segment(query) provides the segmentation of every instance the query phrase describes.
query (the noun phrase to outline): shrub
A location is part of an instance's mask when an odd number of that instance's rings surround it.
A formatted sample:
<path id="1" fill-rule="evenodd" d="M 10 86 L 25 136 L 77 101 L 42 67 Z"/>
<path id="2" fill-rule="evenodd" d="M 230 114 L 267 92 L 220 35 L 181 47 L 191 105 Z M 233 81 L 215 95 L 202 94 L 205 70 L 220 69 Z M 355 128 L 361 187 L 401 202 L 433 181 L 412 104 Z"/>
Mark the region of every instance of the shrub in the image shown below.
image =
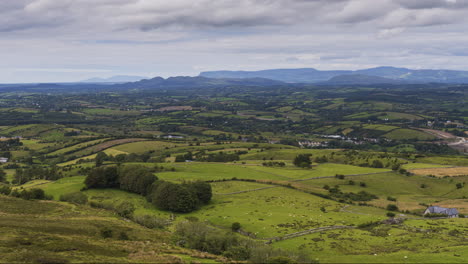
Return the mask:
<path id="1" fill-rule="evenodd" d="M 233 224 L 232 222 L 231 229 L 234 233 L 235 232 L 239 231 L 241 227 L 241 224 L 237 222 L 234 222 Z"/>
<path id="2" fill-rule="evenodd" d="M 341 174 L 337 174 L 334 176 L 338 179 L 342 179 L 341 180 L 345 179 L 345 176 Z"/>
<path id="3" fill-rule="evenodd" d="M 386 216 L 387 215 L 389 217 L 395 217 L 396 214 L 392 212 L 387 212 Z"/>
<path id="4" fill-rule="evenodd" d="M 51 198 L 50 196 L 46 196 L 44 191 L 41 189 L 35 188 L 33 188 L 29 190 L 23 190 L 19 195 L 20 198 L 28 200 L 46 200 Z"/>
<path id="5" fill-rule="evenodd" d="M 125 218 L 131 218 L 135 210 L 135 208 L 133 204 L 129 202 L 125 201 L 115 207 L 115 210 L 118 215 Z"/>
<path id="6" fill-rule="evenodd" d="M 86 204 L 88 201 L 88 199 L 86 195 L 81 192 L 73 192 L 75 193 L 64 194 L 60 196 L 59 200 L 61 201 L 68 202 L 76 204 Z"/>
<path id="7" fill-rule="evenodd" d="M 388 204 L 387 206 L 387 210 L 390 211 L 398 211 L 399 209 L 397 205 L 393 204 Z"/>
<path id="8" fill-rule="evenodd" d="M 119 238 L 117 239 L 122 240 L 129 240 L 129 239 L 128 235 L 124 232 L 120 232 L 119 234 Z"/>
<path id="9" fill-rule="evenodd" d="M 133 217 L 133 221 L 145 227 L 152 229 L 162 229 L 169 225 L 170 223 L 169 221 L 163 218 L 158 217 L 149 215 L 143 215 L 141 216 L 135 216 Z"/>
<path id="10" fill-rule="evenodd" d="M 110 228 L 106 227 L 105 227 L 101 229 L 100 232 L 101 236 L 104 238 L 111 238 L 113 236 L 113 232 Z"/>
<path id="11" fill-rule="evenodd" d="M 387 199 L 389 201 L 395 201 L 396 203 L 397 199 L 394 197 L 388 196 Z"/>
<path id="12" fill-rule="evenodd" d="M 7 195 L 9 195 L 11 193 L 12 189 L 7 185 L 0 184 L 0 194 Z"/>

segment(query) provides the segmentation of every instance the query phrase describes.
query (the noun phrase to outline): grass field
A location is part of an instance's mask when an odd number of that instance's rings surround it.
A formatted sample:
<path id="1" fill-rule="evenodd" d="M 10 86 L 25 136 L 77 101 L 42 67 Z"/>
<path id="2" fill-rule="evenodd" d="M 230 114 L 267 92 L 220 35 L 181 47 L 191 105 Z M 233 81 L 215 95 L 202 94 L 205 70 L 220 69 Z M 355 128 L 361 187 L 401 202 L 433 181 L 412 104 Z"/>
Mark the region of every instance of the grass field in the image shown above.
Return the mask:
<path id="1" fill-rule="evenodd" d="M 410 220 L 399 226 L 384 225 L 368 230 L 353 229 L 349 230 L 339 230 L 312 234 L 305 236 L 277 242 L 272 245 L 276 247 L 286 249 L 301 249 L 322 263 L 463 263 L 468 252 L 466 245 L 462 236 L 451 236 L 444 232 L 439 231 L 432 225 L 426 225 L 428 232 L 422 231 L 417 231 L 417 227 L 427 221 Z M 459 219 L 452 222 L 442 221 L 430 221 L 443 229 L 444 225 L 458 227 L 463 230 L 464 220 Z"/>
<path id="2" fill-rule="evenodd" d="M 75 151 L 83 148 L 92 146 L 100 143 L 106 140 L 107 139 L 96 139 L 98 140 L 93 140 L 81 143 L 68 147 L 57 150 L 48 154 L 48 156 L 52 156 L 59 155 Z"/>
<path id="3" fill-rule="evenodd" d="M 384 137 L 395 140 L 413 139 L 422 140 L 428 140 L 435 139 L 436 137 L 432 135 L 420 131 L 409 129 L 398 129 L 390 132 L 384 135 Z"/>
<path id="4" fill-rule="evenodd" d="M 429 164 L 431 163 L 410 163 L 402 165 L 402 168 L 409 170 L 418 169 L 437 168 L 451 167 L 450 166 L 450 165 L 431 164 Z"/>
<path id="5" fill-rule="evenodd" d="M 432 168 L 426 169 L 428 168 L 416 169 L 412 169 L 411 172 L 417 175 L 432 175 L 438 177 L 442 177 L 447 176 L 451 177 L 458 176 L 467 176 L 468 174 L 468 167 L 456 167 L 454 168 Z"/>
<path id="6" fill-rule="evenodd" d="M 142 153 L 150 151 L 165 149 L 166 147 L 169 148 L 179 146 L 186 146 L 186 144 L 180 144 L 168 142 L 158 141 L 146 141 L 142 142 L 135 142 L 121 145 L 113 147 L 113 149 L 114 149 L 128 153 Z"/>

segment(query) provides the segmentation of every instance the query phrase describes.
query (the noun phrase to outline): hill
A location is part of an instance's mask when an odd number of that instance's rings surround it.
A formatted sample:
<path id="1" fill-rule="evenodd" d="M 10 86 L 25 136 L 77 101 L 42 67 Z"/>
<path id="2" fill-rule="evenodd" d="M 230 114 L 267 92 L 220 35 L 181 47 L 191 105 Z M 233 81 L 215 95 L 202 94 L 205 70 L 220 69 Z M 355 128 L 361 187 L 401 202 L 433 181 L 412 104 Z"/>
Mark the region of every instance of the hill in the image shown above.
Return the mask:
<path id="1" fill-rule="evenodd" d="M 263 78 L 259 77 L 251 78 L 218 78 L 220 79 L 203 77 L 199 76 L 195 77 L 183 76 L 176 77 L 172 77 L 165 79 L 161 77 L 157 77 L 150 79 L 146 80 L 142 80 L 138 82 L 116 85 L 115 88 L 124 89 L 144 89 L 167 88 L 178 88 L 215 87 L 238 86 L 263 86 L 280 85 L 285 84 L 282 82 Z"/>
<path id="2" fill-rule="evenodd" d="M 145 79 L 147 79 L 147 77 L 137 76 L 121 75 L 117 75 L 119 76 L 114 76 L 107 78 L 101 78 L 97 77 L 81 81 L 83 83 L 117 83 L 136 82 Z"/>
<path id="3" fill-rule="evenodd" d="M 311 68 L 291 69 L 276 69 L 257 71 L 213 71 L 200 73 L 200 76 L 212 78 L 247 78 L 260 77 L 292 83 L 314 83 L 327 81 L 334 77 L 342 75 L 367 75 L 404 81 L 415 83 L 468 83 L 468 71 L 442 70 L 425 69 L 417 70 L 403 68 L 385 67 L 372 68 L 353 71 L 340 70 L 334 71 L 322 71 Z"/>
<path id="4" fill-rule="evenodd" d="M 367 75 L 359 74 L 352 74 L 350 75 L 342 75 L 336 76 L 325 82 L 319 84 L 334 85 L 360 85 L 381 84 L 401 84 L 405 82 L 403 81 L 387 78 L 376 76 Z"/>

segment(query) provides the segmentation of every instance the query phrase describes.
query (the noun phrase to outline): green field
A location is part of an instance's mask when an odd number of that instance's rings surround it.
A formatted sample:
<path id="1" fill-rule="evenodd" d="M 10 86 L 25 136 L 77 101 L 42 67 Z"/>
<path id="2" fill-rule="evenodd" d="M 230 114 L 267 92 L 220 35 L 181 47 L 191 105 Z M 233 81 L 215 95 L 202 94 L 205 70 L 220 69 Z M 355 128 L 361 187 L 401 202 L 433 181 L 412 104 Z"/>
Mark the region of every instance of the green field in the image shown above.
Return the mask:
<path id="1" fill-rule="evenodd" d="M 390 132 L 384 135 L 384 137 L 391 139 L 398 140 L 410 139 L 423 140 L 428 140 L 435 139 L 435 136 L 427 134 L 423 132 L 415 130 L 407 129 L 398 129 Z"/>

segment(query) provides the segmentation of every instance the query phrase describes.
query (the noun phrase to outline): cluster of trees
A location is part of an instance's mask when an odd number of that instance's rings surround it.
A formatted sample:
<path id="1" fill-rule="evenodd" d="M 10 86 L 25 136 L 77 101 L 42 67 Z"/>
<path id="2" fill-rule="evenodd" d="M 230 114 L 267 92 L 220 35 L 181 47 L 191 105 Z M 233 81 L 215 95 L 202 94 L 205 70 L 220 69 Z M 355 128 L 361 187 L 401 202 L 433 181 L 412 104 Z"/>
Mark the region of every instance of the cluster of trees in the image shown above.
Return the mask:
<path id="1" fill-rule="evenodd" d="M 338 185 L 334 186 L 335 187 L 330 187 L 326 185 L 325 187 L 324 185 L 324 189 L 328 190 L 330 197 L 337 199 L 341 202 L 356 201 L 370 201 L 374 199 L 378 199 L 378 196 L 372 194 L 365 191 L 361 191 L 357 193 L 349 192 L 350 193 L 345 193 L 341 191 Z M 363 187 L 365 186 L 360 185 Z"/>
<path id="2" fill-rule="evenodd" d="M 197 182 L 179 184 L 163 181 L 156 181 L 152 186 L 151 192 L 147 197 L 147 199 L 160 209 L 174 212 L 185 213 L 191 212 L 197 209 L 201 205 L 209 203 L 212 197 L 212 192 L 211 185 L 207 183 L 199 181 Z"/>
<path id="3" fill-rule="evenodd" d="M 16 189 L 11 191 L 9 194 L 14 197 L 21 198 L 27 200 L 52 200 L 53 198 L 52 196 L 48 195 L 45 194 L 44 190 L 36 188 L 31 188 L 33 189 L 27 189 L 29 190 L 24 189 L 20 191 Z"/>
<path id="4" fill-rule="evenodd" d="M 150 153 L 146 153 L 138 154 L 134 153 L 126 154 L 119 154 L 114 156 L 105 154 L 107 153 L 101 152 L 100 152 L 96 155 L 95 160 L 97 168 L 98 167 L 102 165 L 105 161 L 116 162 L 114 163 L 135 162 L 147 162 L 152 158 Z"/>
<path id="5" fill-rule="evenodd" d="M 47 180 L 53 180 L 51 181 L 57 180 L 63 177 L 63 175 L 59 168 L 55 166 L 49 168 L 37 166 L 33 166 L 26 169 L 20 168 L 16 169 L 13 181 L 14 184 L 18 184 L 20 185 L 32 180 L 40 179 Z"/>
<path id="6" fill-rule="evenodd" d="M 246 154 L 244 152 L 226 153 L 225 152 L 211 153 L 207 154 L 203 151 L 195 155 L 191 152 L 181 155 L 177 155 L 175 158 L 175 162 L 181 162 L 190 161 L 194 160 L 204 162 L 231 162 L 240 160 L 240 159 L 239 155 L 244 154 Z"/>
<path id="7" fill-rule="evenodd" d="M 284 167 L 287 165 L 283 162 L 263 162 L 262 165 L 268 167 Z"/>
<path id="8" fill-rule="evenodd" d="M 12 148 L 21 146 L 24 144 L 19 140 L 21 139 L 16 138 L 14 139 L 9 139 L 5 141 L 0 141 L 0 151 L 8 151 Z"/>
<path id="9" fill-rule="evenodd" d="M 210 184 L 203 182 L 195 182 L 178 184 L 159 180 L 147 167 L 136 165 L 124 166 L 119 167 L 113 166 L 106 166 L 98 167 L 90 171 L 85 181 L 86 188 L 117 188 L 126 191 L 146 196 L 148 200 L 161 209 L 175 212 L 186 213 L 196 210 L 201 205 L 209 203 L 212 197 L 212 190 Z"/>

